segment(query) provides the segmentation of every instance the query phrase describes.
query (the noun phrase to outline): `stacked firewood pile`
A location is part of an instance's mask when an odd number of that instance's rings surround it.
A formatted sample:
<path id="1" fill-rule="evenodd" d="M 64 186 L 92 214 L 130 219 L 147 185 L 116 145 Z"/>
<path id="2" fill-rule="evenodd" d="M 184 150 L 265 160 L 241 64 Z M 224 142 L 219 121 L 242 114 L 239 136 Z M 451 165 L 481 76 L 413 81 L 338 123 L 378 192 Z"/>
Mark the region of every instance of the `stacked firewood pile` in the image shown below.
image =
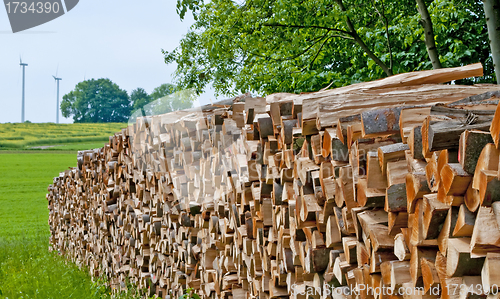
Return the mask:
<path id="1" fill-rule="evenodd" d="M 481 65 L 397 75 L 386 79 L 308 94 L 275 94 L 262 98 L 243 95 L 223 104 L 143 118 L 111 137 L 105 148 L 79 152 L 78 167 L 67 170 L 54 179 L 47 196 L 50 212 L 51 246 L 78 264 L 86 266 L 93 276 L 106 275 L 116 290 L 123 289 L 128 281 L 162 298 L 178 298 L 188 287 L 204 298 L 244 299 L 253 298 L 488 298 L 498 298 L 500 279 L 500 195 L 499 159 L 500 125 L 499 87 L 491 85 L 460 86 L 436 84 L 482 74 Z"/>

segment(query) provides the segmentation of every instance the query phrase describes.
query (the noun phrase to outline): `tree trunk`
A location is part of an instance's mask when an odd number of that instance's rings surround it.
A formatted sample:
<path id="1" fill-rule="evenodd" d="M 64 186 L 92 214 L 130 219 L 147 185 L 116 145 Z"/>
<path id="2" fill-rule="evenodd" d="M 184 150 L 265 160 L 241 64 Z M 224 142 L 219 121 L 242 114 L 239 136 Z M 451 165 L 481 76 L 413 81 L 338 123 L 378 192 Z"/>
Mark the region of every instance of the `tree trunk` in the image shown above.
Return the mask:
<path id="1" fill-rule="evenodd" d="M 421 21 L 420 19 L 421 24 L 424 29 L 425 43 L 427 51 L 433 67 L 433 69 L 437 69 L 441 68 L 441 64 L 439 59 L 439 55 L 436 46 L 434 36 L 432 21 L 428 11 L 424 0 L 416 0 L 418 10 L 421 16 Z"/>
<path id="2" fill-rule="evenodd" d="M 382 69 L 386 74 L 388 76 L 393 76 L 392 69 L 391 69 L 372 52 L 357 33 L 349 17 L 346 14 L 346 19 L 348 27 L 350 31 L 350 35 L 354 38 L 355 42 L 359 45 L 372 60 L 374 60 L 377 65 L 382 68 Z M 342 0 L 337 0 L 337 2 L 340 8 L 343 12 L 347 13 L 347 11 L 344 5 L 343 4 Z"/>
<path id="3" fill-rule="evenodd" d="M 488 32 L 490 46 L 493 59 L 494 67 L 497 80 L 497 84 L 500 84 L 500 27 L 500 0 L 484 0 L 483 2 Z"/>

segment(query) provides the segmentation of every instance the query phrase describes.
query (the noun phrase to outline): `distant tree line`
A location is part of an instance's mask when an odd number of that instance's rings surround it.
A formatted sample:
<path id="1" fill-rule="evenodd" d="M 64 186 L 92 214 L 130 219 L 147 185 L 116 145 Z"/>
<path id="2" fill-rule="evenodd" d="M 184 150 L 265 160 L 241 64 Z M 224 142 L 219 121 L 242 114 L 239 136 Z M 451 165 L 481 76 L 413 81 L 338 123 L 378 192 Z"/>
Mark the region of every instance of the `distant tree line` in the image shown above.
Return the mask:
<path id="1" fill-rule="evenodd" d="M 142 88 L 137 88 L 129 94 L 109 79 L 102 78 L 86 80 L 77 84 L 74 90 L 63 96 L 63 100 L 60 107 L 63 116 L 67 118 L 72 116 L 75 123 L 125 122 L 129 120 L 130 115 L 139 110 L 141 115 L 150 115 L 153 113 L 152 108 L 156 102 L 161 99 L 162 107 L 161 113 L 165 113 L 192 107 L 193 97 L 184 97 L 168 96 L 173 94 L 178 90 L 175 85 L 167 83 L 163 84 L 156 88 L 149 94 Z"/>

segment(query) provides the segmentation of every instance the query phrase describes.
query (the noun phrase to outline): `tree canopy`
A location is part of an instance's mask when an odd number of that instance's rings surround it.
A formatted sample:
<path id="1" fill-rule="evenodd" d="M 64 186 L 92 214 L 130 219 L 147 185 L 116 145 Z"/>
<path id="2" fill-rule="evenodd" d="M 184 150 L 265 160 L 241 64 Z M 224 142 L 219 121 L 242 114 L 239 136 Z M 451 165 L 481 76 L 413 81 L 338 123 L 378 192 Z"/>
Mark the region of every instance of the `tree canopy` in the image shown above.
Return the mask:
<path id="1" fill-rule="evenodd" d="M 126 91 L 119 88 L 119 86 L 108 79 L 90 79 L 77 84 L 74 90 L 63 96 L 63 100 L 61 103 L 61 109 L 63 117 L 68 117 L 73 116 L 73 121 L 77 123 L 100 122 L 126 122 L 131 111 L 131 103 L 128 95 Z"/>
<path id="2" fill-rule="evenodd" d="M 119 88 L 119 86 L 108 79 L 90 79 L 77 84 L 74 90 L 63 96 L 63 100 L 61 103 L 61 110 L 64 117 L 68 117 L 73 116 L 73 122 L 126 122 L 134 111 L 134 116 L 161 114 L 192 107 L 195 97 L 185 95 L 193 93 L 175 92 L 177 89 L 175 85 L 168 83 L 163 84 L 155 88 L 150 95 L 142 88 L 137 88 L 132 91 L 129 97 L 126 91 Z"/>
<path id="3" fill-rule="evenodd" d="M 176 86 L 172 84 L 166 83 L 165 83 L 154 89 L 150 96 L 152 100 L 156 100 L 160 98 L 171 94 L 175 92 L 176 90 Z"/>
<path id="4" fill-rule="evenodd" d="M 489 53 L 487 31 L 482 2 L 473 0 L 447 0 L 417 1 L 426 6 L 429 18 L 425 19 L 419 12 L 425 11 L 413 0 L 255 0 L 240 1 L 212 0 L 204 2 L 200 0 L 178 0 L 177 7 L 181 19 L 191 10 L 196 21 L 174 51 L 164 51 L 166 63 L 177 63 L 176 82 L 179 88 L 194 88 L 201 93 L 210 83 L 218 94 L 232 94 L 253 91 L 260 93 L 316 91 L 332 83 L 332 87 L 381 78 L 392 74 L 432 68 L 433 64 L 426 48 L 424 29 L 428 22 L 432 22 L 438 59 L 442 67 L 453 67 L 482 61 L 485 71 L 485 77 L 460 83 L 494 82 L 492 62 Z"/>
<path id="5" fill-rule="evenodd" d="M 134 111 L 140 109 L 146 105 L 147 104 L 151 102 L 151 96 L 142 88 L 137 88 L 131 92 L 130 99 L 132 103 L 132 110 Z"/>

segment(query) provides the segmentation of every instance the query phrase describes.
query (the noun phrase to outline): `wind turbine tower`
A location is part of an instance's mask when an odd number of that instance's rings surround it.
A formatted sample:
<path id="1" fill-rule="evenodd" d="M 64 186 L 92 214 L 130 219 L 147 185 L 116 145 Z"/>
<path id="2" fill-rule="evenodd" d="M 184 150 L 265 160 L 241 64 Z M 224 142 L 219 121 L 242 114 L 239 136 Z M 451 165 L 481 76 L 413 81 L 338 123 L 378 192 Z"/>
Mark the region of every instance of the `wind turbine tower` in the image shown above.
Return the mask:
<path id="1" fill-rule="evenodd" d="M 29 65 L 27 64 L 22 62 L 22 60 L 20 57 L 20 67 L 21 65 L 23 69 L 22 80 L 22 123 L 26 122 L 25 121 L 25 67 Z"/>
<path id="2" fill-rule="evenodd" d="M 59 121 L 59 90 L 59 81 L 63 79 L 56 77 L 57 75 L 57 73 L 55 77 L 54 75 L 53 77 L 57 83 L 57 98 L 56 115 L 56 122 L 58 125 Z"/>

